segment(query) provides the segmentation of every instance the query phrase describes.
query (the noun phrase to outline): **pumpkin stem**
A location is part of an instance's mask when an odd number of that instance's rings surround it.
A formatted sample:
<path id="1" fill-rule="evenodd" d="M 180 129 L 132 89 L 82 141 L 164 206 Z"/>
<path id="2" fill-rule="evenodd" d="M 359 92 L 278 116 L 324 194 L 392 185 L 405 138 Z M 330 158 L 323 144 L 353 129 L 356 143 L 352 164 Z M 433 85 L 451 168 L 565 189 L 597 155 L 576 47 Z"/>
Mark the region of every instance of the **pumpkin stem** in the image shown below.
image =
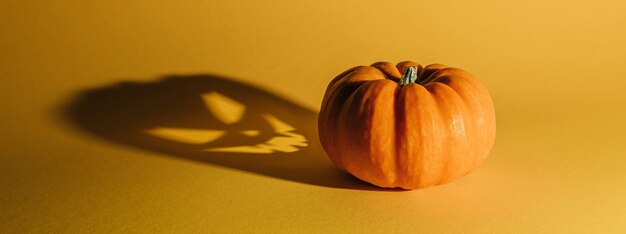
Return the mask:
<path id="1" fill-rule="evenodd" d="M 411 83 L 415 83 L 417 79 L 417 70 L 418 70 L 416 66 L 408 66 L 410 67 L 406 67 L 406 68 L 402 77 L 401 76 L 400 85 L 405 85 Z"/>

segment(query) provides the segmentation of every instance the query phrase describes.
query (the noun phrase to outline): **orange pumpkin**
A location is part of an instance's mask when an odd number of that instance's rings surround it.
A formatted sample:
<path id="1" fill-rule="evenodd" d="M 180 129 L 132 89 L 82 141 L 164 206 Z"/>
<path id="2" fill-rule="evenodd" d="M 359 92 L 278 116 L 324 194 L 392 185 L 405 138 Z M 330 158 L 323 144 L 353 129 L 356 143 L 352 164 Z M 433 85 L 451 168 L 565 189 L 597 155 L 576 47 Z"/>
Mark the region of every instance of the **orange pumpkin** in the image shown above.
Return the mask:
<path id="1" fill-rule="evenodd" d="M 359 66 L 345 71 L 330 82 L 325 94 L 318 121 L 319 134 L 322 145 L 332 161 L 336 166 L 362 180 L 381 187 L 397 187 L 407 189 L 414 189 L 447 183 L 472 171 L 488 156 L 495 139 L 495 113 L 492 100 L 487 90 L 479 81 L 463 70 L 438 64 L 432 64 L 424 67 L 414 62 L 406 61 L 396 65 L 386 62 L 375 63 L 370 66 Z"/>

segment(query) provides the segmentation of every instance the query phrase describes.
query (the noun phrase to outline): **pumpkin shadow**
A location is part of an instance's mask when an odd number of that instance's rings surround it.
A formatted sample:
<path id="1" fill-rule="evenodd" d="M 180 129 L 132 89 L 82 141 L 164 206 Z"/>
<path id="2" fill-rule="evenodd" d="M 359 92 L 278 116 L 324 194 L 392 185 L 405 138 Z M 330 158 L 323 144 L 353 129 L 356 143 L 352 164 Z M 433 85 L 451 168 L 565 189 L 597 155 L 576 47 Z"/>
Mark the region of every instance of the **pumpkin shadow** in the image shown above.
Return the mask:
<path id="1" fill-rule="evenodd" d="M 392 189 L 381 189 L 361 181 L 339 170 L 330 162 L 318 141 L 317 124 L 317 113 L 267 91 L 222 77 L 211 75 L 192 75 L 190 76 L 168 76 L 153 82 L 122 82 L 108 86 L 82 91 L 63 108 L 63 115 L 73 126 L 92 135 L 118 144 L 156 152 L 162 155 L 177 157 L 301 183 L 334 188 L 389 191 L 397 191 Z M 235 119 L 218 118 L 220 113 L 212 112 L 203 96 L 214 94 L 230 102 L 236 102 L 242 111 Z M 184 129 L 201 136 L 203 131 L 216 132 L 220 135 L 209 142 L 199 141 L 190 142 L 175 138 L 176 134 L 167 136 L 153 134 L 155 129 Z"/>

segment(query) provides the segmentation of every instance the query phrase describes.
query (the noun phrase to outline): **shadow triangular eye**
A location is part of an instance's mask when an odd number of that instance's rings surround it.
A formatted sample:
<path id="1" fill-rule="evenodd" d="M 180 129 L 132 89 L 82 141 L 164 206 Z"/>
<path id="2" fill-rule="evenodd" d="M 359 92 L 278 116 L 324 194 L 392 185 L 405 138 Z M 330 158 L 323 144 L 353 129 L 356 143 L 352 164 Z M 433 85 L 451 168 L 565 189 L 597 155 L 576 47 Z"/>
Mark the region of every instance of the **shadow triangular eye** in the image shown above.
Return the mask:
<path id="1" fill-rule="evenodd" d="M 240 120 L 244 115 L 246 107 L 242 104 L 232 99 L 222 95 L 216 92 L 212 92 L 201 95 L 207 108 L 216 118 L 223 122 L 227 124 L 232 124 Z"/>

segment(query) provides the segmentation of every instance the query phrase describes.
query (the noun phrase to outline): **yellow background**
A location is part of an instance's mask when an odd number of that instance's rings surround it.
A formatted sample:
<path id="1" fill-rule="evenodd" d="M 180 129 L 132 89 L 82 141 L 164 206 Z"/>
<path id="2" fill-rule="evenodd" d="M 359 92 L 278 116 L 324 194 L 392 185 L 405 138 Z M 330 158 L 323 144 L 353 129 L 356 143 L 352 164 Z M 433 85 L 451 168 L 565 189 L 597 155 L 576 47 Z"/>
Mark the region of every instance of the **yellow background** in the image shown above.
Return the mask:
<path id="1" fill-rule="evenodd" d="M 0 3 L 0 233 L 48 232 L 151 233 L 200 232 L 376 232 L 505 232 L 626 233 L 626 5 L 621 1 L 415 1 L 8 1 Z M 333 76 L 355 65 L 364 65 L 379 61 L 414 60 L 424 64 L 436 62 L 466 69 L 480 79 L 491 92 L 497 111 L 497 140 L 490 156 L 477 171 L 450 184 L 416 191 L 379 190 L 339 173 L 321 151 L 315 131 L 315 119 L 326 85 Z M 231 162 L 225 155 L 213 154 L 191 160 L 187 155 L 148 149 L 102 137 L 79 126 L 64 111 L 87 91 L 113 87 L 121 82 L 137 84 L 158 83 L 171 74 L 178 77 L 217 76 L 233 81 L 232 89 L 250 87 L 270 102 L 249 100 L 245 106 L 293 113 L 288 123 L 307 138 L 309 146 L 293 153 L 251 154 Z M 86 115 L 94 120 L 113 118 L 115 113 L 102 116 Z M 111 103 L 124 105 L 122 98 Z"/>

